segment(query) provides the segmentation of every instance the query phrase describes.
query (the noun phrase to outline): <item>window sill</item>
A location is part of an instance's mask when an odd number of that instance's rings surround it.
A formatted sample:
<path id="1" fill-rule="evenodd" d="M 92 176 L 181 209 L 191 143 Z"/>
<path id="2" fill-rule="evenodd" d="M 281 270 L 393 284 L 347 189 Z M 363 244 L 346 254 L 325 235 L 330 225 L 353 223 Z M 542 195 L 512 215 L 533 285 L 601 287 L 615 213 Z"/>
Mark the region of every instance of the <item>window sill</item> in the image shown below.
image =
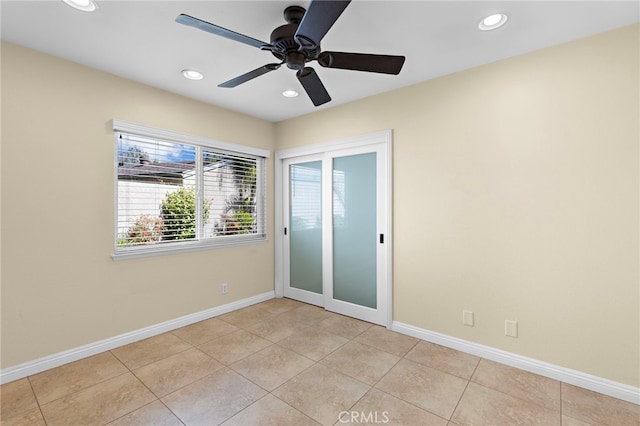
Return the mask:
<path id="1" fill-rule="evenodd" d="M 126 248 L 119 248 L 112 255 L 112 259 L 117 261 L 131 259 L 183 253 L 206 250 L 236 247 L 254 245 L 267 242 L 266 235 L 249 235 L 245 236 L 234 236 L 233 238 L 225 237 L 203 241 L 193 241 L 173 243 L 158 244 Z"/>

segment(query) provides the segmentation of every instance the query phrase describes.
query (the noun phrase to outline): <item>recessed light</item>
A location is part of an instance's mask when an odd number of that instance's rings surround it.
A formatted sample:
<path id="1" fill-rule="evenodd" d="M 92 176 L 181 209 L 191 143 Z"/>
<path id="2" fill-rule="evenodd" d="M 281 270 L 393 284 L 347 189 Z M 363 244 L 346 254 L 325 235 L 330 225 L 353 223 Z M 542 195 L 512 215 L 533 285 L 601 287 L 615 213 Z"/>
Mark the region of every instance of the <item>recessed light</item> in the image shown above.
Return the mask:
<path id="1" fill-rule="evenodd" d="M 488 16 L 481 20 L 478 26 L 479 30 L 487 31 L 496 29 L 502 26 L 506 23 L 508 19 L 508 15 L 501 13 L 493 14 Z"/>
<path id="2" fill-rule="evenodd" d="M 297 91 L 293 90 L 286 90 L 282 92 L 282 95 L 289 98 L 293 98 L 298 96 L 299 94 Z"/>
<path id="3" fill-rule="evenodd" d="M 200 72 L 196 70 L 190 69 L 185 69 L 183 70 L 182 71 L 182 75 L 186 78 L 192 80 L 200 80 L 204 78 L 204 75 Z"/>
<path id="4" fill-rule="evenodd" d="M 89 12 L 95 11 L 97 8 L 97 4 L 92 0 L 63 0 L 66 4 L 78 10 Z"/>

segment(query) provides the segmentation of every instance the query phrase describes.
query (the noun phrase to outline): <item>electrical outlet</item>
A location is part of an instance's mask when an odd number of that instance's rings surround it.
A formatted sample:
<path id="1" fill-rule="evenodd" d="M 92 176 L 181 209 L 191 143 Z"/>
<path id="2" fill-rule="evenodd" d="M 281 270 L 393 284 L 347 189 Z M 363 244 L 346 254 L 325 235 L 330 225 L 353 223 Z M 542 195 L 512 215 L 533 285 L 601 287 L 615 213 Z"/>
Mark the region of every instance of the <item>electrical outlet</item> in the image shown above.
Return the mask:
<path id="1" fill-rule="evenodd" d="M 474 326 L 474 314 L 472 311 L 464 310 L 463 311 L 463 324 L 466 325 L 470 326 Z"/>
<path id="2" fill-rule="evenodd" d="M 517 321 L 509 320 L 505 320 L 505 335 L 511 337 L 518 337 L 518 332 Z"/>
<path id="3" fill-rule="evenodd" d="M 223 283 L 221 286 L 222 294 L 227 294 L 228 292 L 228 285 L 227 283 Z"/>

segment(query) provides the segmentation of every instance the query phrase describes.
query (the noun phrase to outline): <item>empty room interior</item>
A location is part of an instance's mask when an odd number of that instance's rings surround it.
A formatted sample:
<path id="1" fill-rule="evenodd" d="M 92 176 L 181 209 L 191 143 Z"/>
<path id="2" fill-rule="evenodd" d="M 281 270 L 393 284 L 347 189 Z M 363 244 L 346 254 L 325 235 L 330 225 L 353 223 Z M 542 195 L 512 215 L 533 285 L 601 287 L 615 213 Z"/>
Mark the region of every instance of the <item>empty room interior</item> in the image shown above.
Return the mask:
<path id="1" fill-rule="evenodd" d="M 352 424 L 429 425 L 640 425 L 640 4 L 636 1 L 219 1 L 1 0 L 1 134 L 0 413 L 2 425 L 329 425 Z"/>

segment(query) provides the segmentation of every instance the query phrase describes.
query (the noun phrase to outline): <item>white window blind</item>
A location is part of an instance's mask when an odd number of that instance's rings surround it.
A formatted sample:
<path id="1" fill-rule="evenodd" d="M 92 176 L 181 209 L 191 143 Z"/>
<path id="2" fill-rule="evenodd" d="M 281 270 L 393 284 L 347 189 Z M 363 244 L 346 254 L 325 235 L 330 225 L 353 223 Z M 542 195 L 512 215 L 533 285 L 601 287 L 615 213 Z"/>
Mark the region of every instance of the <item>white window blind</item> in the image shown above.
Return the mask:
<path id="1" fill-rule="evenodd" d="M 116 232 L 115 258 L 147 255 L 178 250 L 191 250 L 214 246 L 253 243 L 266 240 L 265 217 L 265 190 L 266 184 L 265 157 L 249 151 L 260 151 L 234 145 L 219 143 L 202 139 L 120 122 L 114 121 L 116 140 Z"/>

